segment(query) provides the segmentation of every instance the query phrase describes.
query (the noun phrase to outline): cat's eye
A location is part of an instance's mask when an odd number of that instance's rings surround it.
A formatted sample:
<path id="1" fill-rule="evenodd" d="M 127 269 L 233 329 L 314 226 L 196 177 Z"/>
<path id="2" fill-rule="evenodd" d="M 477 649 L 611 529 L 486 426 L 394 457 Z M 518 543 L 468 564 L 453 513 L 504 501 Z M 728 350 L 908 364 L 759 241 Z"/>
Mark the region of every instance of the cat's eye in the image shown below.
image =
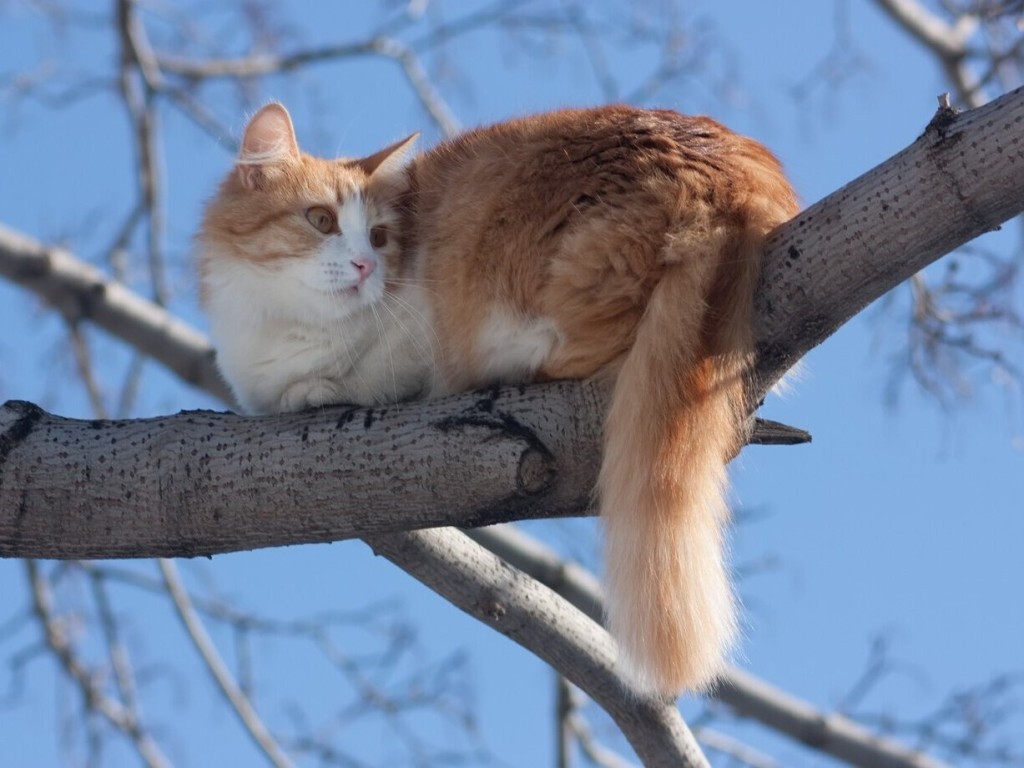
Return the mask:
<path id="1" fill-rule="evenodd" d="M 306 210 L 305 216 L 308 222 L 316 229 L 325 235 L 337 231 L 337 227 L 334 214 L 331 210 L 322 206 L 314 206 Z"/>
<path id="2" fill-rule="evenodd" d="M 382 248 L 388 243 L 388 232 L 386 228 L 382 226 L 373 226 L 370 231 L 370 242 L 372 247 L 377 248 Z"/>

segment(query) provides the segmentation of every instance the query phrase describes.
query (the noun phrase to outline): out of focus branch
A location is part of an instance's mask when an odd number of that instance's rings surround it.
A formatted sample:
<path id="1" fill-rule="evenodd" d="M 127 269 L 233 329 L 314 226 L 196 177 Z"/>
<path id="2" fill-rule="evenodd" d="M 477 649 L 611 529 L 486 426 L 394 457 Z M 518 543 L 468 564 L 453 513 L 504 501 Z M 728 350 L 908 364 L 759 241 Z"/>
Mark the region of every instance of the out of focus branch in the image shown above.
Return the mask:
<path id="1" fill-rule="evenodd" d="M 69 637 L 65 623 L 54 613 L 49 588 L 39 572 L 38 564 L 29 558 L 25 563 L 26 572 L 30 585 L 33 609 L 44 631 L 46 644 L 59 661 L 64 671 L 80 691 L 85 709 L 99 714 L 116 730 L 124 734 L 133 744 L 143 762 L 151 768 L 169 768 L 170 764 L 139 721 L 137 710 L 128 701 L 121 703 L 108 696 L 88 669 L 79 659 Z"/>
<path id="2" fill-rule="evenodd" d="M 979 107 L 987 101 L 986 89 L 1003 74 L 1013 72 L 1015 76 L 1002 78 L 1004 88 L 1017 87 L 1024 65 L 1024 30 L 1019 26 L 1020 8 L 1013 9 L 1011 4 L 990 0 L 964 4 L 961 10 L 954 10 L 953 4 L 947 4 L 944 9 L 949 19 L 944 18 L 919 0 L 875 0 L 876 4 L 906 32 L 934 56 L 947 80 L 952 84 L 961 103 L 973 107 Z"/>
<path id="3" fill-rule="evenodd" d="M 270 763 L 277 768 L 290 768 L 293 764 L 263 722 L 248 696 L 242 691 L 224 663 L 194 608 L 173 561 L 159 558 L 158 565 L 168 593 L 189 636 L 216 684 L 236 714 L 242 726 Z"/>
<path id="4" fill-rule="evenodd" d="M 63 249 L 46 246 L 0 224 L 0 275 L 36 294 L 56 309 L 71 323 L 90 321 L 161 363 L 186 382 L 210 393 L 229 404 L 234 399 L 216 369 L 213 350 L 204 336 L 157 305 L 140 297 L 122 284 L 107 278 L 97 269 L 75 258 Z"/>
<path id="5" fill-rule="evenodd" d="M 153 301 L 161 305 L 167 304 L 168 297 L 163 252 L 165 210 L 164 209 L 161 157 L 156 135 L 158 124 L 158 115 L 153 95 L 161 87 L 162 79 L 143 25 L 138 18 L 135 0 L 117 0 L 117 24 L 120 40 L 119 90 L 133 127 L 138 175 L 139 207 L 144 212 L 147 225 L 147 252 Z"/>

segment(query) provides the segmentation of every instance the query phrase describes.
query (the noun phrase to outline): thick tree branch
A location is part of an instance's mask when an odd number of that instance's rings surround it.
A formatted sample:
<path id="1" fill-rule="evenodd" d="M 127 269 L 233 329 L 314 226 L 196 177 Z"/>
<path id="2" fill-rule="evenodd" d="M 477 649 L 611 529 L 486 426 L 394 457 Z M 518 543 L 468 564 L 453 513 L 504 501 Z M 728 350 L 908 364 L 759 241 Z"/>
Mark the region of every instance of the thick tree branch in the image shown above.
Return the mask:
<path id="1" fill-rule="evenodd" d="M 562 382 L 538 388 L 508 389 L 422 404 L 404 404 L 374 411 L 340 407 L 268 418 L 209 412 L 184 412 L 175 416 L 135 420 L 73 420 L 50 415 L 32 404 L 12 402 L 0 409 L 0 556 L 34 556 L 78 559 L 204 555 L 263 547 L 327 541 L 443 525 L 478 526 L 511 519 L 586 514 L 597 469 L 600 419 L 577 417 L 600 412 L 600 392 L 596 386 Z"/>
<path id="2" fill-rule="evenodd" d="M 78 422 L 51 417 L 27 405 L 9 405 L 0 417 L 0 554 L 28 556 L 91 557 L 199 554 L 452 524 L 470 526 L 526 517 L 580 514 L 588 508 L 600 449 L 601 393 L 593 383 L 562 382 L 549 385 L 469 394 L 429 403 L 397 405 L 384 411 L 334 409 L 260 418 L 195 413 L 133 422 Z M 941 112 L 912 146 L 799 215 L 772 236 L 757 306 L 758 378 L 749 389 L 755 402 L 790 365 L 875 298 L 943 254 L 1018 213 L 1024 206 L 1024 91 L 1020 90 L 959 117 Z M 223 391 L 203 342 L 190 329 L 58 250 L 46 249 L 7 230 L 0 230 L 0 272 L 47 298 L 70 318 L 89 317 L 204 387 Z"/>
<path id="3" fill-rule="evenodd" d="M 1024 211 L 1024 89 L 1017 89 L 979 108 L 962 113 L 940 109 L 919 138 L 906 149 L 814 205 L 783 226 L 769 240 L 756 306 L 759 380 L 752 386 L 752 397 L 760 397 L 799 358 L 874 300 L 940 257 Z"/>

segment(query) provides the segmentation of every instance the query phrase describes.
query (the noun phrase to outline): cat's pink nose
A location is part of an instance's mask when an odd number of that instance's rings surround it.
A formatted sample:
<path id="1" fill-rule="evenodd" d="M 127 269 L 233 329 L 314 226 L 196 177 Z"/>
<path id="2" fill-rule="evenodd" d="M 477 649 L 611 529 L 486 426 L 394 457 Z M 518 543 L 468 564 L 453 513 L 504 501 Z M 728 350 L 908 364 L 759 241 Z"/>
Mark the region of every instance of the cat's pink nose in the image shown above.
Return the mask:
<path id="1" fill-rule="evenodd" d="M 358 272 L 360 282 L 365 281 L 375 270 L 377 266 L 377 260 L 371 256 L 353 259 L 351 263 Z"/>

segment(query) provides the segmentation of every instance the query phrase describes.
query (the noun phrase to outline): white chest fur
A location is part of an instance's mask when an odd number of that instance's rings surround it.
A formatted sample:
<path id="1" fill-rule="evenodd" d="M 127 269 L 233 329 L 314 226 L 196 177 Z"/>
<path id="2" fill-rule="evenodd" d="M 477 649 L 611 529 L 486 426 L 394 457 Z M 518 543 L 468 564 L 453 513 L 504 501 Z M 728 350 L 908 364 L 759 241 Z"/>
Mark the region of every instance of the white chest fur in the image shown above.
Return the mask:
<path id="1" fill-rule="evenodd" d="M 476 351 L 480 366 L 480 383 L 495 382 L 510 383 L 529 381 L 559 343 L 560 336 L 554 321 L 546 318 L 523 318 L 503 309 L 494 309 L 481 328 L 476 340 Z"/>
<path id="2" fill-rule="evenodd" d="M 424 395 L 433 388 L 435 352 L 426 308 L 416 290 L 404 290 L 400 295 L 388 294 L 378 301 L 340 311 L 336 300 L 315 296 L 288 296 L 282 285 L 261 276 L 253 279 L 248 268 L 225 267 L 231 273 L 207 275 L 207 309 L 218 354 L 218 364 L 244 409 L 249 412 L 293 411 L 333 403 L 376 405 Z"/>

